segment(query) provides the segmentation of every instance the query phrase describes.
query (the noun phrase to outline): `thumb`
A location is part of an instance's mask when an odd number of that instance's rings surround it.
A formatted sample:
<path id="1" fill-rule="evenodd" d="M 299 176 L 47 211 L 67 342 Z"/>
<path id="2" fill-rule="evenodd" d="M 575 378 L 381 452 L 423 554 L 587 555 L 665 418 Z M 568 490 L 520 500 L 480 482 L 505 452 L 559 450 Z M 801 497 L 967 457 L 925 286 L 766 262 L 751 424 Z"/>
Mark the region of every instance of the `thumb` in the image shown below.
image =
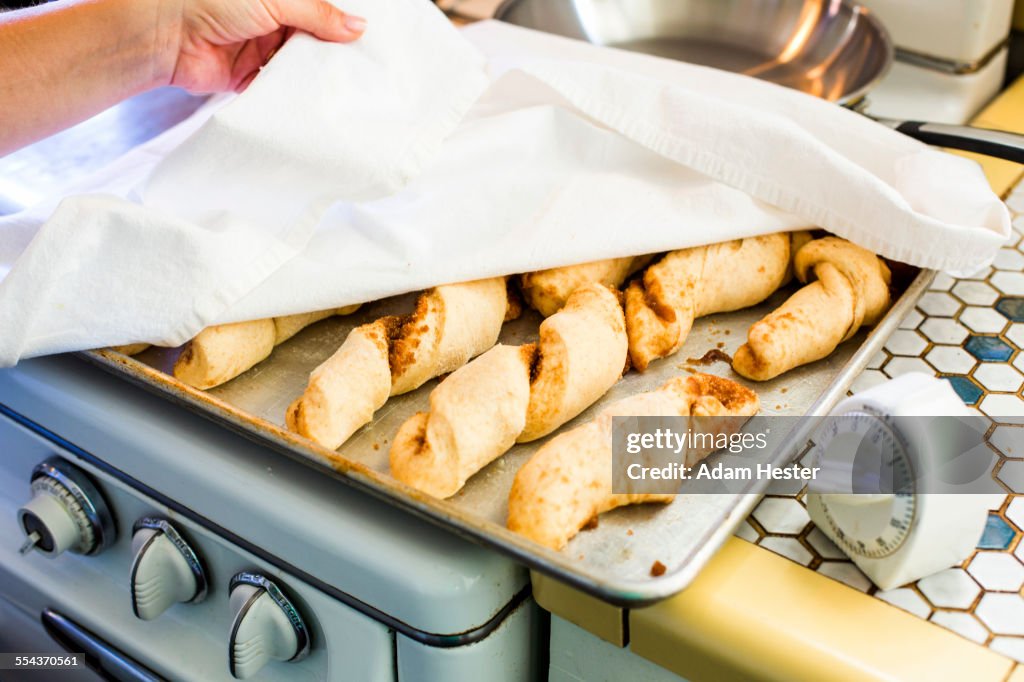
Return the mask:
<path id="1" fill-rule="evenodd" d="M 333 42 L 350 42 L 360 37 L 365 30 L 366 20 L 358 16 L 346 14 L 326 0 L 279 0 L 276 4 L 277 13 L 275 17 L 279 24 L 305 31 L 322 40 Z"/>

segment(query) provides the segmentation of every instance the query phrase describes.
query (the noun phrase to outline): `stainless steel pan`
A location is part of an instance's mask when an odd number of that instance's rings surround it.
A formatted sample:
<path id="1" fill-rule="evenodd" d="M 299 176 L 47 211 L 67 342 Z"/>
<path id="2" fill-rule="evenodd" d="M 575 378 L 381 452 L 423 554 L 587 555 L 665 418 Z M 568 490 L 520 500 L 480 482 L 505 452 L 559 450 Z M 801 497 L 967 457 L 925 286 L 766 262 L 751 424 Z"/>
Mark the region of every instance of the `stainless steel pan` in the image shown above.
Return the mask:
<path id="1" fill-rule="evenodd" d="M 494 17 L 513 24 L 614 47 L 657 55 L 745 74 L 804 91 L 862 112 L 865 95 L 886 73 L 894 58 L 894 47 L 883 25 L 868 10 L 846 0 L 505 0 Z M 976 128 L 911 121 L 880 120 L 901 132 L 929 144 L 976 152 L 1024 164 L 1024 136 Z"/>

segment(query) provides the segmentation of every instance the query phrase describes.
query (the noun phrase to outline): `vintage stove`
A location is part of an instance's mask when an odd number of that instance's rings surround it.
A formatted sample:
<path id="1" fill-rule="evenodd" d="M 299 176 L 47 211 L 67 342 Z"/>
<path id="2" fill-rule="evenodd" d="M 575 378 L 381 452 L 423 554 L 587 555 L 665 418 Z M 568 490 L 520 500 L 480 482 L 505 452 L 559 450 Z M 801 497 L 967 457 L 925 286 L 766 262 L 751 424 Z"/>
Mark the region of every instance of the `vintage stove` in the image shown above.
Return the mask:
<path id="1" fill-rule="evenodd" d="M 68 355 L 28 361 L 0 372 L 0 634 L 3 651 L 39 651 L 44 642 L 85 654 L 112 679 L 255 680 L 528 680 L 536 678 L 546 651 L 541 615 L 531 599 L 527 573 L 512 562 L 440 530 L 249 441 Z"/>

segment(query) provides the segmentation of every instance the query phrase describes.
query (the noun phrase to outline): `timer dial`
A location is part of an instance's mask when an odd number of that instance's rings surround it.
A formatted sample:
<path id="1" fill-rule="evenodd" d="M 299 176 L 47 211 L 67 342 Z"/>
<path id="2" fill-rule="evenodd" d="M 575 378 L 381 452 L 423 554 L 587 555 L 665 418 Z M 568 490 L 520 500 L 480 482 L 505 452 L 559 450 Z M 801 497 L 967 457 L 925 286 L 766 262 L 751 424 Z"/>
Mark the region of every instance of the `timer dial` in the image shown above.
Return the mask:
<path id="1" fill-rule="evenodd" d="M 19 551 L 23 554 L 35 550 L 49 557 L 54 557 L 66 551 L 89 555 L 99 553 L 113 542 L 115 534 L 114 523 L 105 501 L 87 474 L 80 468 L 59 457 L 52 457 L 37 465 L 32 474 L 31 481 L 32 499 L 18 511 L 18 521 L 27 538 Z"/>
<path id="2" fill-rule="evenodd" d="M 814 437 L 815 446 L 811 453 L 812 466 L 820 467 L 819 479 L 809 487 L 806 503 L 811 520 L 881 589 L 892 589 L 962 562 L 976 546 L 988 517 L 986 496 L 973 494 L 937 494 L 919 491 L 917 481 L 925 481 L 960 454 L 964 441 L 940 437 L 930 431 L 936 416 L 967 420 L 971 416 L 948 382 L 928 375 L 911 373 L 862 392 L 840 403 Z M 966 425 L 962 434 L 973 433 Z"/>
<path id="3" fill-rule="evenodd" d="M 909 536 L 917 509 L 913 468 L 907 445 L 901 433 L 883 415 L 867 406 L 832 418 L 818 436 L 818 442 L 811 454 L 812 461 L 821 468 L 821 478 L 839 489 L 851 489 L 854 494 L 819 494 L 810 496 L 808 503 L 815 506 L 816 516 L 825 520 L 835 541 L 846 554 L 875 558 L 885 557 L 897 551 Z"/>

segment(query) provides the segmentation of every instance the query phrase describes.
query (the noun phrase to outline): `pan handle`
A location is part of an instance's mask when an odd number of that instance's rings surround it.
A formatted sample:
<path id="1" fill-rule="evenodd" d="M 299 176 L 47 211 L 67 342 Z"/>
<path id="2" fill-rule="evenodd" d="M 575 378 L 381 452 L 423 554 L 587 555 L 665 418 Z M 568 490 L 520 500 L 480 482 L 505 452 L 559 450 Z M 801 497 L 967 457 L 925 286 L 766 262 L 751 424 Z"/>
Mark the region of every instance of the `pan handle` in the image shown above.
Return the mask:
<path id="1" fill-rule="evenodd" d="M 973 127 L 913 121 L 898 121 L 883 119 L 877 119 L 881 122 L 908 136 L 931 145 L 971 152 L 1024 164 L 1024 135 Z"/>

